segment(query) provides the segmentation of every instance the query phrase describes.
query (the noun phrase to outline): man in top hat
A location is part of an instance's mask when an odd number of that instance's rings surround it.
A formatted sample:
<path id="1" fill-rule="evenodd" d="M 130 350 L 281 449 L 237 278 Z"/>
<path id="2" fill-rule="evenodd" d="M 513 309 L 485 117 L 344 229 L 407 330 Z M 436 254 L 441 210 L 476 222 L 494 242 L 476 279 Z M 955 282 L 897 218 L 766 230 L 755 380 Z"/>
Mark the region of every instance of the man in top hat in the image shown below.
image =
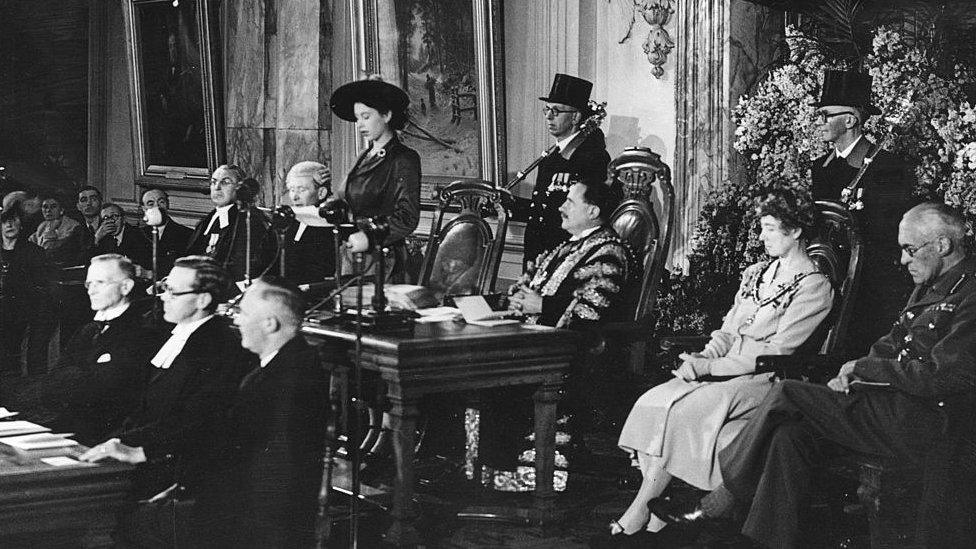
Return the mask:
<path id="1" fill-rule="evenodd" d="M 898 221 L 910 206 L 914 179 L 911 171 L 891 153 L 881 150 L 867 168 L 857 190 L 852 193 L 850 203 L 864 242 L 860 289 L 855 297 L 853 319 L 850 328 L 847 351 L 849 356 L 864 356 L 872 342 L 882 336 L 896 319 L 912 285 L 899 266 L 900 250 L 897 245 Z M 814 161 L 812 169 L 812 194 L 816 200 L 842 201 L 844 190 L 856 176 L 875 144 L 863 132 L 863 125 L 869 116 L 881 113 L 871 102 L 871 76 L 848 71 L 826 71 L 820 102 L 813 104 L 817 109 L 814 119 L 822 138 L 831 144 L 830 152 Z"/>
<path id="2" fill-rule="evenodd" d="M 548 130 L 560 148 L 539 163 L 536 182 L 528 207 L 528 219 L 524 239 L 524 264 L 533 261 L 540 253 L 554 248 L 570 236 L 561 226 L 562 220 L 559 210 L 566 198 L 571 177 L 589 182 L 603 182 L 606 178 L 606 171 L 610 160 L 603 132 L 598 128 L 584 136 L 580 132 L 581 125 L 592 113 L 588 105 L 592 86 L 591 82 L 572 76 L 556 73 L 549 96 L 539 98 L 546 103 L 543 110 Z"/>

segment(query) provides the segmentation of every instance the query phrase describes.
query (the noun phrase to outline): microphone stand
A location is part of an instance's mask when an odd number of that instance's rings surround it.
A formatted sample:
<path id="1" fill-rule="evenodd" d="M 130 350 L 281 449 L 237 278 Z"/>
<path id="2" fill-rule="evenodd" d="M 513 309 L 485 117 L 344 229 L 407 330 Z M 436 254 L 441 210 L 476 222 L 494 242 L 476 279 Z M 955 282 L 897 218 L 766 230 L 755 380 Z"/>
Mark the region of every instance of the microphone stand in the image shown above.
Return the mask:
<path id="1" fill-rule="evenodd" d="M 154 325 L 158 320 L 158 290 L 157 286 L 158 272 L 158 254 L 159 232 L 158 226 L 153 225 L 151 229 L 152 239 L 152 272 L 151 276 L 152 292 L 152 317 Z"/>
<path id="2" fill-rule="evenodd" d="M 251 216 L 251 205 L 247 202 L 243 202 L 242 205 L 245 209 L 245 227 L 246 231 L 245 240 L 245 289 L 251 285 L 251 264 L 252 244 L 251 225 L 252 221 Z"/>
<path id="3" fill-rule="evenodd" d="M 358 278 L 356 317 L 355 327 L 354 368 L 353 424 L 352 451 L 352 472 L 351 487 L 352 497 L 350 507 L 350 524 L 349 547 L 353 549 L 357 549 L 358 545 L 359 524 L 358 520 L 361 486 L 360 472 L 361 456 L 362 451 L 358 442 L 362 437 L 362 415 L 366 408 L 365 404 L 362 399 L 362 370 L 361 366 L 363 325 L 362 320 L 363 298 L 363 253 L 355 253 L 355 272 Z"/>

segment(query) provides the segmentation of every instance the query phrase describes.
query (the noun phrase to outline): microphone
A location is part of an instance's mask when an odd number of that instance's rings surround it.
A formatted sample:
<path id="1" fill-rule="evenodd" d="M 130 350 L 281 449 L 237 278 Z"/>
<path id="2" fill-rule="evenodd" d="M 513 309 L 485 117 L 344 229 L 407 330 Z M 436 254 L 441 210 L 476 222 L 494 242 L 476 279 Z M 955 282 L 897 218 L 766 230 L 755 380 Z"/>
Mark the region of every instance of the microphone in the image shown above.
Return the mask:
<path id="1" fill-rule="evenodd" d="M 236 199 L 241 205 L 241 207 L 246 207 L 254 204 L 254 202 L 260 192 L 260 185 L 256 179 L 249 177 L 241 181 L 241 184 L 237 191 Z"/>
<path id="2" fill-rule="evenodd" d="M 356 225 L 360 232 L 352 234 L 347 240 L 347 247 L 354 253 L 361 253 L 381 247 L 390 232 L 390 226 L 386 216 L 375 216 L 377 217 L 362 218 L 357 220 Z"/>
<path id="3" fill-rule="evenodd" d="M 296 217 L 295 213 L 291 207 L 286 205 L 281 205 L 272 212 L 271 219 L 272 227 L 276 230 L 283 231 L 287 229 L 290 224 Z"/>
<path id="4" fill-rule="evenodd" d="M 143 219 L 147 226 L 154 227 L 164 226 L 165 220 L 161 210 L 157 207 L 153 207 L 146 210 Z"/>

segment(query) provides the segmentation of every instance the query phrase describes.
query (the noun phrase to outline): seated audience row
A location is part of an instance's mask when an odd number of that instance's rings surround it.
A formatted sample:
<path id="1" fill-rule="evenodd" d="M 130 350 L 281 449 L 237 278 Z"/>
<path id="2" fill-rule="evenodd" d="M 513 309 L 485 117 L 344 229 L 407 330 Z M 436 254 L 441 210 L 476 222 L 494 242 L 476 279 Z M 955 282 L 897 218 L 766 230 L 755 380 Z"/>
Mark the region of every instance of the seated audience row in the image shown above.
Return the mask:
<path id="1" fill-rule="evenodd" d="M 155 502 L 137 504 L 122 518 L 118 539 L 125 546 L 171 546 L 175 543 L 204 547 L 286 547 L 309 546 L 313 536 L 324 436 L 327 396 L 325 372 L 298 332 L 305 304 L 297 291 L 286 284 L 261 280 L 250 287 L 242 303 L 236 331 L 226 318 L 213 313 L 228 295 L 231 280 L 212 257 L 192 256 L 177 259 L 163 290 L 164 319 L 176 325 L 165 342 L 153 337 L 138 320 L 127 316 L 135 266 L 126 258 L 113 254 L 94 258 L 86 280 L 97 320 L 85 326 L 69 347 L 76 365 L 60 386 L 65 396 L 58 427 L 75 429 L 82 441 L 105 440 L 81 456 L 85 460 L 112 459 L 137 464 L 133 498 Z M 179 503 L 198 500 L 188 522 L 175 514 Z"/>

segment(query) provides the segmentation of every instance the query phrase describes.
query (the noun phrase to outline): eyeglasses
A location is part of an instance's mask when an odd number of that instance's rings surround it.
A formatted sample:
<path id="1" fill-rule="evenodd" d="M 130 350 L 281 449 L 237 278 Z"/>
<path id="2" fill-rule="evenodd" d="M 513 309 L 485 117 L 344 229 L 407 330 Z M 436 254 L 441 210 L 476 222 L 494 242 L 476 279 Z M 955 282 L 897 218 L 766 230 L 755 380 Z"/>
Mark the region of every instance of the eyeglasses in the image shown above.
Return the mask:
<path id="1" fill-rule="evenodd" d="M 910 245 L 906 244 L 901 246 L 901 250 L 910 257 L 912 258 L 923 248 L 932 243 L 937 242 L 938 238 L 929 240 L 918 245 Z"/>
<path id="2" fill-rule="evenodd" d="M 843 111 L 835 113 L 827 113 L 820 111 L 814 114 L 814 119 L 819 123 L 826 123 L 828 119 L 838 116 L 845 115 L 852 115 L 856 117 L 858 116 L 856 112 L 850 111 Z"/>
<path id="3" fill-rule="evenodd" d="M 550 116 L 554 117 L 560 114 L 569 113 L 575 113 L 580 111 L 573 109 L 566 110 L 554 107 L 547 105 L 542 108 L 543 115 L 548 118 Z"/>
<path id="4" fill-rule="evenodd" d="M 107 281 L 105 280 L 87 280 L 83 283 L 86 290 L 92 288 L 100 288 L 109 285 L 118 284 L 124 281 L 122 280 Z"/>
<path id="5" fill-rule="evenodd" d="M 114 220 L 118 220 L 122 218 L 120 214 L 109 214 L 101 216 L 101 220 L 106 221 Z"/>
<path id="6" fill-rule="evenodd" d="M 160 282 L 158 286 L 159 292 L 163 294 L 167 294 L 173 297 L 192 294 L 204 293 L 199 290 L 194 289 L 183 291 L 174 291 L 171 286 L 169 286 L 165 279 Z"/>

